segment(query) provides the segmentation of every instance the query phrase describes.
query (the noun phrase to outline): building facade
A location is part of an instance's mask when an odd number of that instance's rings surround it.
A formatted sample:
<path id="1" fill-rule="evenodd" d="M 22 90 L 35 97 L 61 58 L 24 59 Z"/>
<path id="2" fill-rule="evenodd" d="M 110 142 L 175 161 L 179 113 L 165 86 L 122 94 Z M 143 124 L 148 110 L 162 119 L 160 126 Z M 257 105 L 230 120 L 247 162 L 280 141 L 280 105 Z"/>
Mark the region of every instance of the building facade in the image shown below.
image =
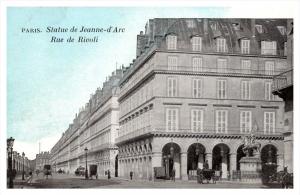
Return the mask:
<path id="1" fill-rule="evenodd" d="M 288 70 L 281 73 L 275 76 L 273 80 L 273 94 L 278 96 L 284 100 L 284 127 L 283 131 L 284 139 L 284 164 L 287 168 L 288 172 L 293 172 L 293 20 L 289 19 L 287 25 L 287 52 Z"/>
<path id="2" fill-rule="evenodd" d="M 167 19 L 155 18 L 146 23 L 145 31 L 137 35 L 136 57 L 129 66 L 118 70 L 96 92 L 78 114 L 51 151 L 50 163 L 56 167 L 72 173 L 80 166 L 97 167 L 98 176 L 104 175 L 108 169 L 115 176 L 129 178 L 132 171 L 134 179 L 153 180 L 155 167 L 164 167 L 167 179 L 175 169 L 175 177 L 184 180 L 192 178 L 198 168 L 203 168 L 204 162 L 208 163 L 210 168 L 220 171 L 223 179 L 235 178 L 240 169 L 239 160 L 245 155 L 242 151 L 244 137 L 253 133 L 261 146 L 261 158 L 264 172 L 264 165 L 269 164 L 276 165 L 277 170 L 282 170 L 285 165 L 284 128 L 284 103 L 281 98 L 272 94 L 273 76 L 288 70 L 287 56 L 291 51 L 287 49 L 287 20 L 281 19 L 209 19 L 203 18 Z"/>
<path id="3" fill-rule="evenodd" d="M 24 169 L 25 173 L 28 173 L 30 169 L 30 159 L 29 161 L 28 157 L 24 156 L 24 159 L 23 156 L 21 154 L 16 151 L 13 151 L 12 162 L 12 169 L 15 169 L 18 174 L 22 174 L 23 168 L 24 165 Z"/>
<path id="4" fill-rule="evenodd" d="M 44 165 L 49 165 L 50 163 L 50 152 L 46 151 L 42 152 L 38 153 L 40 154 L 36 154 L 35 165 L 35 170 L 42 170 L 44 169 Z"/>
<path id="5" fill-rule="evenodd" d="M 117 69 L 103 84 L 102 89 L 98 88 L 95 93 L 91 97 L 89 101 L 79 112 L 75 117 L 72 124 L 70 124 L 68 129 L 65 131 L 60 139 L 51 150 L 51 155 L 50 160 L 51 164 L 55 166 L 57 171 L 59 169 L 66 171 L 65 172 L 74 174 L 75 170 L 80 166 L 85 167 L 87 162 L 88 166 L 88 170 L 90 170 L 92 166 L 96 168 L 98 176 L 104 176 L 105 172 L 109 170 L 111 174 L 117 176 L 118 174 L 117 160 L 118 151 L 115 142 L 116 133 L 119 127 L 118 121 L 119 117 L 119 107 L 118 98 L 119 90 L 118 83 L 122 75 L 122 69 Z M 87 154 L 85 150 L 85 149 L 87 149 Z"/>
<path id="6" fill-rule="evenodd" d="M 119 172 L 121 177 L 128 177 L 131 171 L 136 179 L 153 179 L 155 167 L 165 167 L 167 178 L 175 168 L 176 178 L 185 180 L 194 175 L 197 168 L 202 168 L 204 161 L 208 162 L 210 168 L 221 171 L 221 178 L 232 178 L 239 170 L 239 161 L 244 155 L 242 151 L 242 138 L 252 132 L 256 135 L 256 139 L 261 145 L 261 158 L 263 165 L 269 163 L 277 165 L 277 170 L 282 170 L 284 165 L 283 128 L 283 113 L 284 105 L 282 100 L 272 94 L 272 82 L 273 76 L 287 69 L 286 30 L 286 20 L 249 19 L 163 19 L 150 19 L 145 28 L 145 33 L 141 32 L 137 37 L 137 56 L 126 71 L 120 82 L 120 92 L 119 96 L 120 112 L 118 137 L 115 142 L 119 148 Z"/>

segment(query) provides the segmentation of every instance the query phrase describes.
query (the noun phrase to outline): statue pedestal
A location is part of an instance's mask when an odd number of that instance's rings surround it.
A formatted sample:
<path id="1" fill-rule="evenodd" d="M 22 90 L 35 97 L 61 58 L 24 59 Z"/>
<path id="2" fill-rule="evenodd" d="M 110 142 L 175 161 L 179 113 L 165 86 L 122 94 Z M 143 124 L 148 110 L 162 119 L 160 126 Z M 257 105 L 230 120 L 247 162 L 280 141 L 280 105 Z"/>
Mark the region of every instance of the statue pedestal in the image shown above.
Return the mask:
<path id="1" fill-rule="evenodd" d="M 261 161 L 259 157 L 255 156 L 251 157 L 245 157 L 241 158 L 240 163 L 241 176 L 241 180 L 242 182 L 253 183 L 262 183 L 261 172 L 262 168 L 261 165 Z"/>

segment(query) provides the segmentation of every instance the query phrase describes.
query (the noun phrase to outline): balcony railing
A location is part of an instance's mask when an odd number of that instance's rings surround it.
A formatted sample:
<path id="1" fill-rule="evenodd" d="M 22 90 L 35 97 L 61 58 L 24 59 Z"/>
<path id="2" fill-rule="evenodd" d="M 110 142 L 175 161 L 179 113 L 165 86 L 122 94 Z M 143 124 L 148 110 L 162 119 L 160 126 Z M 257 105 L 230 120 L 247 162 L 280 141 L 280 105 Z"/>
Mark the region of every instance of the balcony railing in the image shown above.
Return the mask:
<path id="1" fill-rule="evenodd" d="M 227 130 L 221 131 L 216 131 L 215 127 L 206 127 L 201 130 L 193 130 L 190 128 L 180 128 L 172 130 L 166 130 L 166 127 L 151 128 L 151 126 L 147 126 L 147 127 L 139 129 L 135 131 L 130 132 L 117 138 L 116 139 L 116 143 L 119 143 L 128 140 L 150 133 L 168 133 L 172 134 L 181 133 L 195 134 L 208 135 L 248 135 L 249 131 L 245 132 L 241 131 L 242 130 L 238 127 L 227 127 Z M 255 133 L 258 136 L 278 136 L 282 135 L 283 129 L 281 128 L 273 128 L 275 129 L 269 132 L 267 130 L 266 132 L 262 129 L 261 129 Z"/>
<path id="2" fill-rule="evenodd" d="M 203 73 L 207 73 L 226 74 L 245 74 L 263 76 L 272 76 L 280 74 L 280 73 L 284 71 L 280 69 L 276 70 L 272 70 L 254 69 L 245 69 L 225 68 L 219 68 L 203 67 L 199 67 L 195 68 L 191 66 L 172 66 L 162 65 L 158 65 L 154 67 L 154 70 L 161 71 L 180 72 L 184 72 Z"/>
<path id="3" fill-rule="evenodd" d="M 131 139 L 139 136 L 144 135 L 151 132 L 151 126 L 146 126 L 148 127 L 141 128 L 137 130 L 130 132 L 124 135 L 120 136 L 117 138 L 116 139 L 116 143 Z"/>
<path id="4" fill-rule="evenodd" d="M 279 74 L 286 70 L 284 69 L 271 70 L 257 69 L 246 69 L 224 68 L 220 68 L 202 67 L 184 66 L 178 66 L 158 65 L 150 65 L 147 67 L 139 73 L 139 75 L 134 78 L 124 85 L 122 89 L 121 88 L 120 97 L 121 97 L 125 94 L 139 82 L 147 75 L 152 71 L 161 71 L 174 72 L 174 73 L 178 72 L 199 73 L 215 74 L 226 75 L 224 74 L 238 75 L 242 74 L 245 75 L 266 76 L 274 76 Z"/>
<path id="5" fill-rule="evenodd" d="M 277 75 L 273 78 L 273 82 L 272 89 L 273 91 L 277 91 L 290 86 L 293 85 L 293 71 L 291 68 L 291 70 L 283 72 Z"/>

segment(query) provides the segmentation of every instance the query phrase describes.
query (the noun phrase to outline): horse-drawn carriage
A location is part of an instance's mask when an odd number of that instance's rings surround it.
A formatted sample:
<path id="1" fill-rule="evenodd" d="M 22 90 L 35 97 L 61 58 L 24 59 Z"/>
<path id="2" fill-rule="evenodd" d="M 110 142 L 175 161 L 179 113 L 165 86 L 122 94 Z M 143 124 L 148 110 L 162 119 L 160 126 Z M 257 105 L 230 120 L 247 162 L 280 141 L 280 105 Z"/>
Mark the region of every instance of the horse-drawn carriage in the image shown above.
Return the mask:
<path id="1" fill-rule="evenodd" d="M 43 174 L 44 172 L 44 178 L 45 176 L 48 180 L 48 176 L 51 175 L 52 177 L 51 165 L 44 165 Z"/>
<path id="2" fill-rule="evenodd" d="M 271 183 L 276 183 L 280 184 L 282 188 L 293 188 L 293 173 L 289 173 L 284 171 L 280 171 L 276 173 L 274 173 L 274 174 L 270 176 L 269 181 Z"/>
<path id="3" fill-rule="evenodd" d="M 205 179 L 207 184 L 208 183 L 211 181 L 215 184 L 216 183 L 216 179 L 215 170 L 211 169 L 197 169 L 197 182 L 201 184 L 203 184 L 203 182 Z"/>

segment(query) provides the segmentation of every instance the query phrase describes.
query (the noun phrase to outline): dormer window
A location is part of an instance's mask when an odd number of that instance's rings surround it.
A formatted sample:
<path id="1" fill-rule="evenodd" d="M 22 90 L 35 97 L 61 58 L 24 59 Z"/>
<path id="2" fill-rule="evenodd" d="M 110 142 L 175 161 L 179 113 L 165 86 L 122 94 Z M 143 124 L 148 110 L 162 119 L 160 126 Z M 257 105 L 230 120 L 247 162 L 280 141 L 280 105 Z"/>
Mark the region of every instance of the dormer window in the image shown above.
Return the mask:
<path id="1" fill-rule="evenodd" d="M 255 25 L 255 27 L 259 34 L 260 32 L 260 34 L 264 32 L 263 31 L 262 25 Z"/>
<path id="2" fill-rule="evenodd" d="M 262 41 L 261 44 L 261 54 L 264 55 L 276 55 L 277 51 L 277 46 L 276 41 Z"/>
<path id="3" fill-rule="evenodd" d="M 202 37 L 197 36 L 193 36 L 195 37 L 192 37 L 191 41 L 192 45 L 192 51 L 201 51 L 202 49 Z"/>
<path id="4" fill-rule="evenodd" d="M 187 27 L 190 28 L 195 28 L 196 25 L 195 24 L 194 20 L 189 19 L 191 20 L 186 20 Z"/>
<path id="5" fill-rule="evenodd" d="M 242 39 L 241 42 L 241 53 L 244 54 L 249 54 L 250 52 L 250 40 L 246 39 Z"/>
<path id="6" fill-rule="evenodd" d="M 286 28 L 283 26 L 277 26 L 277 28 L 279 31 L 281 35 L 286 35 Z"/>
<path id="7" fill-rule="evenodd" d="M 217 31 L 217 23 L 215 22 L 210 22 L 210 26 L 213 31 Z"/>
<path id="8" fill-rule="evenodd" d="M 177 36 L 175 35 L 168 35 L 166 39 L 167 45 L 167 49 L 170 50 L 176 50 L 177 48 Z"/>
<path id="9" fill-rule="evenodd" d="M 217 38 L 217 52 L 226 52 L 227 45 L 226 44 L 226 39 L 224 38 Z"/>
<path id="10" fill-rule="evenodd" d="M 240 24 L 238 23 L 232 23 L 232 25 L 235 31 L 236 30 L 240 30 Z"/>

